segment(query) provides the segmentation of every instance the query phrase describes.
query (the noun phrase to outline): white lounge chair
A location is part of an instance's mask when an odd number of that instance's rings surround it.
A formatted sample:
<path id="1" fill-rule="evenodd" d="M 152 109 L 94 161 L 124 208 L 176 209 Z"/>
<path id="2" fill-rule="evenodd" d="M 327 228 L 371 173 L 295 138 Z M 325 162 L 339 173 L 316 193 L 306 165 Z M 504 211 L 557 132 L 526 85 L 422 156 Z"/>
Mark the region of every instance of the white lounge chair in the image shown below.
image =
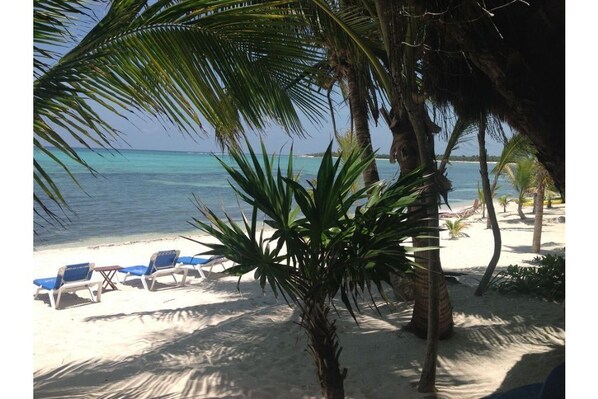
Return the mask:
<path id="1" fill-rule="evenodd" d="M 224 264 L 228 259 L 221 255 L 214 255 L 209 258 L 205 258 L 192 256 L 183 256 L 178 258 L 177 262 L 182 266 L 191 266 L 198 271 L 202 278 L 207 278 L 202 268 L 210 268 L 208 273 L 211 273 L 214 266 L 217 265 L 221 265 L 224 271 L 225 267 Z"/>
<path id="2" fill-rule="evenodd" d="M 63 266 L 59 269 L 56 277 L 46 278 L 34 279 L 32 283 L 38 287 L 34 296 L 35 299 L 40 293 L 44 292 L 48 293 L 51 304 L 55 309 L 59 308 L 62 293 L 69 292 L 74 292 L 84 289 L 88 289 L 91 295 L 92 301 L 100 302 L 102 290 L 102 281 L 91 281 L 94 268 L 94 263 L 82 263 Z M 92 287 L 96 286 L 96 294 L 94 298 Z M 56 301 L 54 296 L 56 293 Z"/>
<path id="3" fill-rule="evenodd" d="M 172 276 L 176 284 L 178 284 L 175 274 L 183 274 L 181 285 L 185 285 L 188 270 L 185 268 L 178 267 L 176 263 L 180 251 L 176 250 L 170 250 L 168 251 L 160 251 L 153 254 L 150 259 L 149 265 L 142 265 L 126 267 L 119 270 L 116 275 L 125 274 L 122 283 L 126 282 L 127 278 L 131 276 L 139 277 L 145 289 L 151 291 L 153 288 L 157 278 L 164 276 Z M 151 285 L 148 288 L 148 281 L 151 281 Z"/>

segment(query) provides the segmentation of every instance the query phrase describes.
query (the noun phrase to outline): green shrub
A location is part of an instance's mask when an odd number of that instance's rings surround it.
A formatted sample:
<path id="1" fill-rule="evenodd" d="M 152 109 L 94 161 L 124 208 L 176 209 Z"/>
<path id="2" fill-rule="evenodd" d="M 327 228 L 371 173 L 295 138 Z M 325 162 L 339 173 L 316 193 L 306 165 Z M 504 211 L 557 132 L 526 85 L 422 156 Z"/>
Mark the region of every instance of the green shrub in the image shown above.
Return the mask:
<path id="1" fill-rule="evenodd" d="M 562 301 L 565 297 L 565 260 L 564 256 L 558 255 L 546 255 L 542 257 L 537 257 L 530 263 L 539 265 L 537 266 L 521 267 L 517 265 L 512 265 L 508 266 L 506 271 L 499 272 L 491 283 L 491 287 L 495 289 L 500 293 L 515 293 L 526 294 L 553 301 Z"/>
<path id="2" fill-rule="evenodd" d="M 456 239 L 460 237 L 468 237 L 468 235 L 462 231 L 468 226 L 462 217 L 453 221 L 449 219 L 445 221 L 445 226 L 448 230 L 450 239 Z"/>

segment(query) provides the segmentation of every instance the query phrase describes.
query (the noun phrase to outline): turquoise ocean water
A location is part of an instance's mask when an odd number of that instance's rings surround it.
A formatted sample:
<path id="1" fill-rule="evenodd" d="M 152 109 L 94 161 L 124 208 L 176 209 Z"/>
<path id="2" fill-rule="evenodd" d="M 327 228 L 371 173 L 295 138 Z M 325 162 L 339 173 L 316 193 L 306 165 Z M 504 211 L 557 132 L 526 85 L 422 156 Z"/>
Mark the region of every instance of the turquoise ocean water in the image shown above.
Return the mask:
<path id="1" fill-rule="evenodd" d="M 198 230 L 188 223 L 194 217 L 201 218 L 195 204 L 194 195 L 213 210 L 225 211 L 235 219 L 239 219 L 241 214 L 236 198 L 228 183 L 228 176 L 212 154 L 162 151 L 122 150 L 118 153 L 101 150 L 92 151 L 83 149 L 77 151 L 96 171 L 95 175 L 80 167 L 68 163 L 81 188 L 76 185 L 64 170 L 46 156 L 36 152 L 35 159 L 47 168 L 60 188 L 71 209 L 65 213 L 70 220 L 65 227 L 53 226 L 44 223 L 35 215 L 34 249 L 39 250 L 54 247 L 84 245 L 96 245 L 114 242 L 133 241 L 169 236 L 197 234 Z M 479 180 L 479 165 L 475 163 L 454 163 L 449 166 L 447 176 L 453 183 L 453 190 L 448 196 L 452 208 L 471 204 L 477 196 Z M 295 157 L 295 171 L 301 171 L 301 182 L 314 178 L 321 159 L 316 157 Z M 398 165 L 378 158 L 377 163 L 381 179 L 393 179 L 398 174 Z M 503 182 L 498 194 L 514 194 L 508 184 Z M 225 154 L 215 154 L 228 163 L 231 159 Z M 281 155 L 281 164 L 285 166 L 288 158 Z M 58 157 L 65 160 L 64 155 L 54 152 Z"/>

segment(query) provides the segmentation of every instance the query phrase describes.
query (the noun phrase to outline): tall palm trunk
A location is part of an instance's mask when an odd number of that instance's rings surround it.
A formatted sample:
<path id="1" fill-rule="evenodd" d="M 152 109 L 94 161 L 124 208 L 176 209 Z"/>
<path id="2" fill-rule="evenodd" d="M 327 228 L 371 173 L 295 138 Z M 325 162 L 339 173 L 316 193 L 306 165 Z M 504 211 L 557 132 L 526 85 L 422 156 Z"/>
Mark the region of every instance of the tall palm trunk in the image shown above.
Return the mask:
<path id="1" fill-rule="evenodd" d="M 410 43 L 410 27 L 406 26 L 413 19 L 403 18 L 403 2 L 384 0 L 376 0 L 375 5 L 387 55 L 390 74 L 390 97 L 391 112 L 385 116 L 393 134 L 393 145 L 391 149 L 391 159 L 398 160 L 402 173 L 407 173 L 422 163 L 427 173 L 436 181 L 439 177 L 434 159 L 433 139 L 422 99 L 416 103 L 413 98 L 418 95 L 415 83 L 415 62 L 414 47 L 401 45 L 401 43 Z M 434 392 L 439 337 L 451 335 L 453 326 L 452 310 L 448 297 L 448 292 L 440 264 L 439 249 L 425 252 L 423 265 L 427 270 L 416 270 L 415 299 L 413 316 L 409 327 L 419 335 L 423 332 L 427 337 L 426 354 L 418 387 L 419 392 Z M 434 227 L 438 227 L 439 220 L 437 195 L 430 195 L 425 207 L 429 221 Z M 414 246 L 430 245 L 437 246 L 440 240 L 437 233 L 433 238 L 422 242 L 414 239 Z"/>
<path id="2" fill-rule="evenodd" d="M 347 369 L 340 370 L 339 356 L 341 351 L 335 325 L 335 321 L 329 321 L 328 314 L 331 308 L 322 300 L 311 300 L 305 302 L 302 316 L 301 325 L 307 332 L 309 339 L 308 349 L 311 354 L 316 367 L 322 394 L 326 399 L 344 399 L 344 380 L 347 373 Z"/>
<path id="3" fill-rule="evenodd" d="M 540 253 L 541 243 L 542 226 L 543 218 L 543 207 L 545 187 L 546 175 L 545 169 L 541 167 L 538 173 L 538 182 L 536 190 L 536 197 L 538 202 L 534 218 L 534 228 L 532 242 L 532 252 L 536 253 Z"/>
<path id="4" fill-rule="evenodd" d="M 487 288 L 493 273 L 500 258 L 502 241 L 499 227 L 493 203 L 491 199 L 487 204 L 488 212 L 488 219 L 491 224 L 494 241 L 494 249 L 493 254 L 485 272 L 474 294 L 481 297 Z M 487 156 L 485 143 L 486 125 L 486 118 L 482 116 L 479 123 L 478 139 L 480 159 L 480 171 L 484 196 L 486 198 L 491 198 L 492 187 L 490 185 L 488 173 Z"/>
<path id="5" fill-rule="evenodd" d="M 429 129 L 423 104 L 413 104 L 411 91 L 402 88 L 402 69 L 403 61 L 402 46 L 398 45 L 404 41 L 404 22 L 401 18 L 401 5 L 387 0 L 376 0 L 376 7 L 388 57 L 392 84 L 391 101 L 391 111 L 382 113 L 393 135 L 393 141 L 390 153 L 391 162 L 398 161 L 402 174 L 407 174 L 422 164 L 426 165 L 427 171 L 437 178 L 433 149 L 426 146 L 430 141 Z M 430 318 L 436 319 L 438 323 L 438 337 L 444 338 L 451 336 L 453 327 L 452 308 L 449 300 L 447 287 L 443 277 L 438 250 L 420 254 L 425 269 L 416 269 L 414 312 L 408 328 L 420 337 L 427 337 Z M 438 226 L 438 205 L 435 196 L 429 196 L 434 203 L 426 204 L 431 225 Z M 414 246 L 421 247 L 438 244 L 438 236 L 432 240 L 414 240 Z M 414 124 L 419 127 L 420 135 L 416 135 Z M 412 114 L 407 112 L 405 105 L 409 105 Z M 430 312 L 430 306 L 437 308 Z"/>
<path id="6" fill-rule="evenodd" d="M 523 206 L 524 198 L 523 194 L 520 194 L 518 202 L 518 206 L 517 211 L 519 216 L 521 220 L 526 220 L 527 218 L 524 213 L 522 209 L 523 209 Z"/>
<path id="7" fill-rule="evenodd" d="M 366 95 L 359 81 L 356 66 L 350 63 L 346 68 L 345 72 L 348 83 L 348 93 L 351 115 L 354 129 L 359 147 L 362 149 L 362 157 L 367 158 L 373 154 L 370 131 L 369 130 Z M 364 181 L 365 185 L 369 185 L 379 181 L 379 176 L 376 163 L 375 161 L 370 163 L 366 170 L 363 173 Z"/>

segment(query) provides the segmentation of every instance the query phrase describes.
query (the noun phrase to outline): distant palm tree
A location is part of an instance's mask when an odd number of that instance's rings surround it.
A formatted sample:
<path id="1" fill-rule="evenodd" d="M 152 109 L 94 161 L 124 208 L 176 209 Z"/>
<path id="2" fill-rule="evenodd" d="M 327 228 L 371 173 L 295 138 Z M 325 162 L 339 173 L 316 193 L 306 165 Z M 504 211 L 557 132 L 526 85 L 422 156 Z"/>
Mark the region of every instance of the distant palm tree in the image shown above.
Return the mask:
<path id="1" fill-rule="evenodd" d="M 467 226 L 466 222 L 460 218 L 459 219 L 451 220 L 452 219 L 445 220 L 445 225 L 448 231 L 450 239 L 456 239 L 462 237 L 468 237 L 463 231 Z"/>
<path id="2" fill-rule="evenodd" d="M 503 213 L 507 212 L 506 211 L 506 208 L 509 202 L 513 201 L 512 200 L 508 194 L 504 194 L 506 195 L 503 195 L 498 198 L 499 205 L 503 207 Z"/>
<path id="3" fill-rule="evenodd" d="M 528 194 L 534 183 L 534 178 L 536 173 L 537 165 L 534 157 L 529 157 L 518 160 L 514 166 L 510 165 L 507 165 L 506 169 L 507 176 L 509 180 L 518 194 L 517 200 L 518 206 L 517 210 L 519 217 L 523 220 L 527 219 L 522 209 Z"/>

